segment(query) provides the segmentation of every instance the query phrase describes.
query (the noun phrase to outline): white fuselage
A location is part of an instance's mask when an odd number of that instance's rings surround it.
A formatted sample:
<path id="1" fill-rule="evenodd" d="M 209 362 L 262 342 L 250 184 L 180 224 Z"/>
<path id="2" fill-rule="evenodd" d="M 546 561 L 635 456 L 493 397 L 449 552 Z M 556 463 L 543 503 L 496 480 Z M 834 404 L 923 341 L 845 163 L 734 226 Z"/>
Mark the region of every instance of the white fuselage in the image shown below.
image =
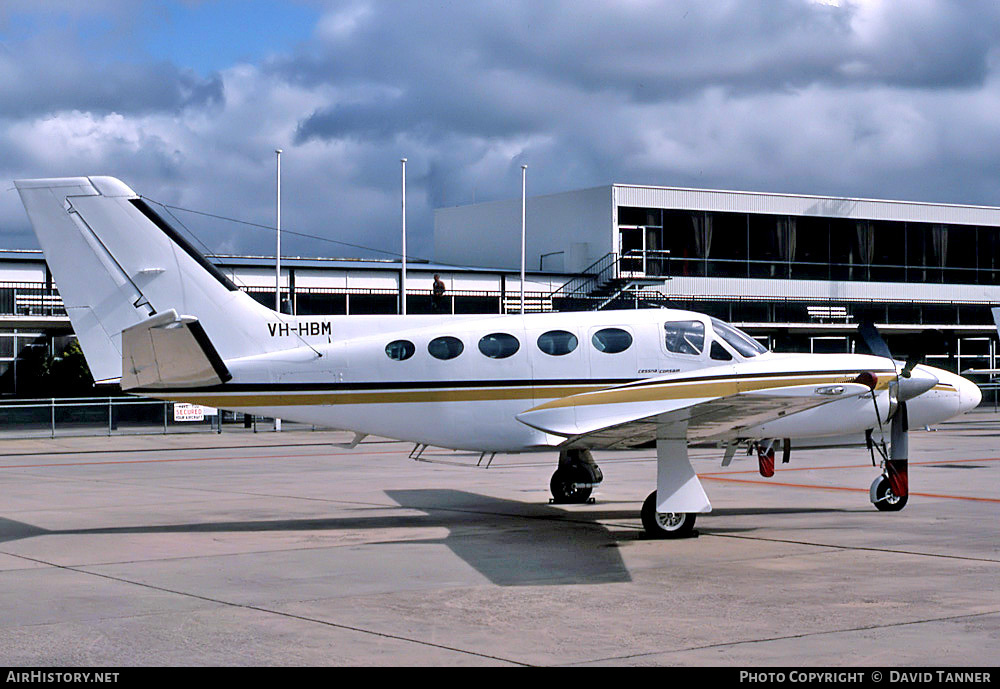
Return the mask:
<path id="1" fill-rule="evenodd" d="M 267 353 L 225 361 L 234 378 L 225 385 L 189 390 L 146 390 L 146 394 L 437 446 L 484 451 L 518 451 L 553 448 L 567 439 L 537 430 L 517 420 L 515 415 L 552 400 L 651 377 L 684 378 L 739 380 L 774 376 L 789 381 L 808 379 L 813 374 L 852 376 L 865 371 L 880 371 L 883 382 L 894 367 L 888 359 L 858 354 L 776 354 L 767 352 L 745 357 L 717 336 L 711 319 L 699 313 L 665 309 L 491 316 L 407 316 L 299 317 L 274 315 L 274 321 L 261 324 L 260 338 L 270 341 Z M 889 390 L 882 386 L 875 393 L 879 417 L 871 395 L 838 401 L 758 426 L 712 437 L 718 439 L 779 437 L 804 438 L 858 434 L 877 428 L 890 412 Z M 938 385 L 908 403 L 911 428 L 944 421 L 978 404 L 981 395 L 975 385 L 949 372 L 925 367 L 940 379 Z M 664 336 L 664 323 L 698 321 L 705 327 L 704 345 L 698 354 L 669 351 Z M 594 337 L 608 328 L 626 332 L 632 344 L 616 354 L 600 351 Z M 549 354 L 540 347 L 539 338 L 554 331 L 571 334 L 577 345 L 566 353 Z M 444 336 L 461 341 L 462 353 L 447 359 L 434 358 L 430 350 L 433 341 Z M 499 359 L 489 336 L 500 333 L 507 344 L 516 339 L 516 352 Z M 390 358 L 386 346 L 398 341 L 397 351 L 412 352 L 406 359 Z M 712 341 L 718 342 L 728 360 L 713 358 Z"/>

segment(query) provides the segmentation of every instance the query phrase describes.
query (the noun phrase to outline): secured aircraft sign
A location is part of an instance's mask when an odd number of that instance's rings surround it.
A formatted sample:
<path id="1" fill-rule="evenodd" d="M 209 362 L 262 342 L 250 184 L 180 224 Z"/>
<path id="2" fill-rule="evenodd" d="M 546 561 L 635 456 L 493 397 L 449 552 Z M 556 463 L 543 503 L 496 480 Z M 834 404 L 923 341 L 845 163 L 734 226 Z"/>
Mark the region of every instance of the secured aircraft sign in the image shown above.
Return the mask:
<path id="1" fill-rule="evenodd" d="M 174 422 L 199 421 L 203 421 L 205 416 L 212 416 L 218 414 L 218 409 L 201 405 L 184 403 L 174 403 Z"/>

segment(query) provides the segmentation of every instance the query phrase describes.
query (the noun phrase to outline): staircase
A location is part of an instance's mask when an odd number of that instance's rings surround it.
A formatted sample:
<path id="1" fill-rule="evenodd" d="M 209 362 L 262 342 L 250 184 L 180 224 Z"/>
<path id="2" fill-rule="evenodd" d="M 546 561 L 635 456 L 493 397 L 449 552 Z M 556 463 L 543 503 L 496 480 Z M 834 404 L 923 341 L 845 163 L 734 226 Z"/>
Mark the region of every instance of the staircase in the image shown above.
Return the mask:
<path id="1" fill-rule="evenodd" d="M 633 250 L 620 255 L 612 251 L 599 259 L 582 271 L 582 275 L 568 282 L 547 296 L 552 308 L 562 311 L 601 310 L 609 306 L 629 302 L 627 306 L 637 306 L 640 298 L 639 291 L 646 287 L 662 286 L 668 280 L 669 252 Z M 658 275 L 647 275 L 646 271 L 651 268 Z M 623 265 L 629 269 L 623 271 Z"/>

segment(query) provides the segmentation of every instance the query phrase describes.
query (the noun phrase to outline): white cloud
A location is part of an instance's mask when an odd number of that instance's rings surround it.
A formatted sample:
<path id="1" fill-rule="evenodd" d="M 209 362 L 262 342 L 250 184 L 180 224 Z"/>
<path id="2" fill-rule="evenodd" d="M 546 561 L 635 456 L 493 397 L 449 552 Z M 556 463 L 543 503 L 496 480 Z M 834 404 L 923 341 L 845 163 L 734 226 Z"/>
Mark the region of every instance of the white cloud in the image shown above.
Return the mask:
<path id="1" fill-rule="evenodd" d="M 113 174 L 154 199 L 266 224 L 273 222 L 274 148 L 283 148 L 284 227 L 392 251 L 398 245 L 399 157 L 408 156 L 408 222 L 414 254 L 429 254 L 433 207 L 517 196 L 521 161 L 529 164 L 529 191 L 541 194 L 614 181 L 1000 204 L 995 182 L 1000 165 L 998 54 L 1000 13 L 991 2 L 817 2 L 783 0 L 707 3 L 512 2 L 506 4 L 333 2 L 309 41 L 295 52 L 201 78 L 177 64 L 146 64 L 107 56 L 99 90 L 82 77 L 95 68 L 79 44 L 29 41 L 24 50 L 0 53 L 0 81 L 9 97 L 0 107 L 0 177 Z M 268 232 L 184 216 L 212 247 L 266 254 L 273 244 Z M 0 225 L 20 232 L 27 226 L 15 194 L 0 194 Z M 288 239 L 289 254 L 354 254 L 339 245 Z"/>

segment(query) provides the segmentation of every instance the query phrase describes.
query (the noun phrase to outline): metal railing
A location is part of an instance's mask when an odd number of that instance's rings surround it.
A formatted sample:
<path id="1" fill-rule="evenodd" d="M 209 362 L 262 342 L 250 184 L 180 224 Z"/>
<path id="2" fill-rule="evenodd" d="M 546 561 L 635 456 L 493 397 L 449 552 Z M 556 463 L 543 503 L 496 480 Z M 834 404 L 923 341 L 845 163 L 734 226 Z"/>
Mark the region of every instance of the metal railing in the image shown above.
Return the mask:
<path id="1" fill-rule="evenodd" d="M 614 252 L 609 252 L 582 270 L 579 276 L 568 281 L 548 295 L 549 299 L 571 297 L 589 293 L 594 286 L 605 280 L 608 275 L 616 275 L 616 267 L 618 263 L 618 254 Z"/>
<path id="2" fill-rule="evenodd" d="M 636 280 L 669 279 L 671 254 L 668 250 L 651 250 L 635 249 L 621 254 L 610 252 L 586 268 L 581 276 L 569 281 L 549 295 L 553 305 L 562 310 L 578 310 L 599 309 L 621 300 L 624 292 L 635 289 Z M 638 293 L 630 293 L 628 297 L 634 301 L 639 300 Z"/>
<path id="3" fill-rule="evenodd" d="M 10 400 L 0 402 L 0 438 L 137 435 L 187 433 L 256 432 L 264 432 L 276 430 L 273 418 L 246 416 L 240 413 L 220 409 L 216 413 L 197 420 L 181 421 L 175 419 L 173 402 L 137 397 L 91 397 L 87 398 L 55 398 Z M 286 420 L 283 425 L 284 430 L 315 430 L 315 425 L 289 424 Z"/>
<path id="4" fill-rule="evenodd" d="M 673 259 L 673 275 L 677 277 L 722 277 L 784 279 L 814 279 L 838 281 L 893 282 L 903 283 L 908 282 L 950 284 L 978 284 L 993 285 L 1000 284 L 1000 267 L 968 267 L 851 262 L 787 260 L 778 258 L 740 258 L 692 257 L 675 255 Z"/>
<path id="5" fill-rule="evenodd" d="M 0 282 L 0 314 L 5 315 L 34 316 L 67 316 L 66 311 L 61 297 L 57 289 L 45 283 L 35 282 Z"/>

